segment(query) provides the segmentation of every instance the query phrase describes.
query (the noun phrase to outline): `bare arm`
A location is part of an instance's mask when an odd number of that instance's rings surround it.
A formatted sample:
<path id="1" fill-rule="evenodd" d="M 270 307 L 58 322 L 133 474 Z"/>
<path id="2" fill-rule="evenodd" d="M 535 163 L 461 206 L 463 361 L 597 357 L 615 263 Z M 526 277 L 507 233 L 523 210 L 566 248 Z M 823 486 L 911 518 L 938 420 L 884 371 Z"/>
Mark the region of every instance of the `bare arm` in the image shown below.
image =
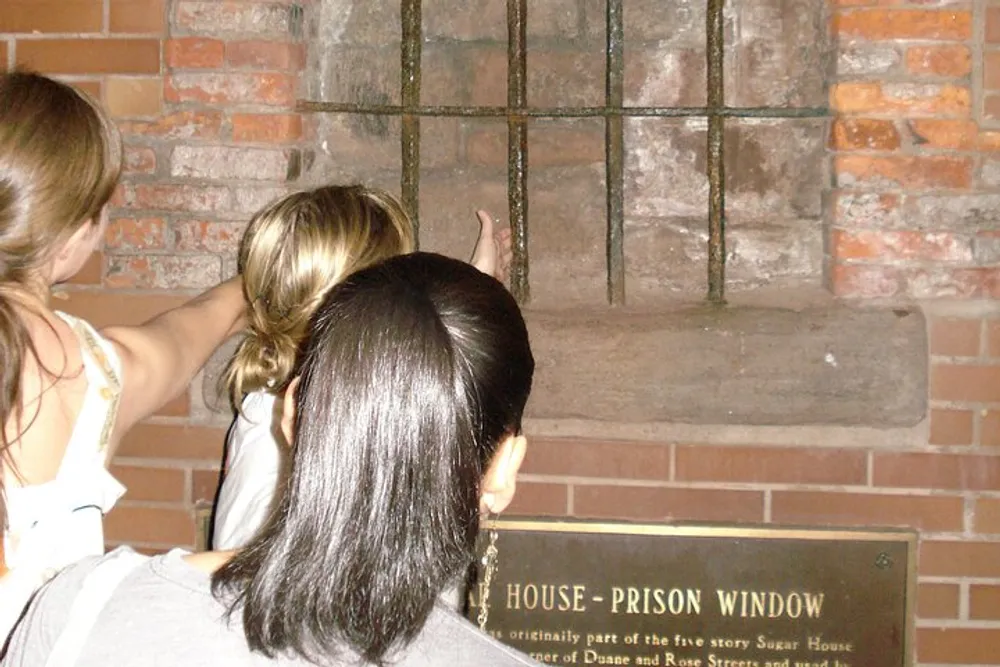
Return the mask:
<path id="1" fill-rule="evenodd" d="M 127 430 L 184 391 L 215 350 L 228 338 L 243 328 L 246 307 L 240 278 L 234 278 L 211 289 L 181 306 L 161 314 L 141 325 L 129 327 L 109 327 L 102 332 L 119 350 L 123 368 L 123 390 L 112 442 L 116 442 Z"/>

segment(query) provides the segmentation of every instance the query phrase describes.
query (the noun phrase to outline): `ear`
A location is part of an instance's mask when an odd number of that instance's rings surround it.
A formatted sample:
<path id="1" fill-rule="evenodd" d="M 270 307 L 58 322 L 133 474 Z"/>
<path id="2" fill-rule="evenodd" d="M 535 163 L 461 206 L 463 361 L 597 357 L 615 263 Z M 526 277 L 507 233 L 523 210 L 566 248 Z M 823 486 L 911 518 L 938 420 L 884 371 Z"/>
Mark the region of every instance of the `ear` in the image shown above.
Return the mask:
<path id="1" fill-rule="evenodd" d="M 289 446 L 293 443 L 294 429 L 294 425 L 296 410 L 296 395 L 300 380 L 300 377 L 295 377 L 289 383 L 284 393 L 282 401 L 282 410 L 280 426 L 281 431 L 285 439 Z"/>
<path id="2" fill-rule="evenodd" d="M 522 435 L 507 435 L 500 444 L 489 465 L 482 481 L 482 490 L 480 502 L 480 510 L 481 514 L 493 513 L 498 514 L 505 510 L 513 499 L 516 487 L 516 477 L 524 459 L 527 445 L 526 438 Z"/>
<path id="3" fill-rule="evenodd" d="M 80 244 L 89 240 L 89 238 L 99 226 L 94 224 L 94 220 L 91 219 L 86 221 L 76 229 L 70 237 L 64 242 L 57 255 L 58 259 L 66 259 L 73 253 L 75 248 Z"/>

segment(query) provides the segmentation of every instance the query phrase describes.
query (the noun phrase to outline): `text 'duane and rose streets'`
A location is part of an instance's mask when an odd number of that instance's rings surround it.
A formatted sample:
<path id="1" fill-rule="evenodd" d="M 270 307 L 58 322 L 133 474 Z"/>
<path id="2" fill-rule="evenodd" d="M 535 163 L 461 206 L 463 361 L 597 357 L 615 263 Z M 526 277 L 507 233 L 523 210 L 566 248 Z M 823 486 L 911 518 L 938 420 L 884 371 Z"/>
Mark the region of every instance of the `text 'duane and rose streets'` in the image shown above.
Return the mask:
<path id="1" fill-rule="evenodd" d="M 851 639 L 825 636 L 819 631 L 806 629 L 823 616 L 824 593 L 801 591 L 704 590 L 692 588 L 613 587 L 598 594 L 583 585 L 506 584 L 505 597 L 495 601 L 513 613 L 537 611 L 546 612 L 544 627 L 510 627 L 490 632 L 499 640 L 519 647 L 535 659 L 548 664 L 653 666 L 658 667 L 851 667 L 856 648 Z M 783 629 L 803 625 L 802 632 L 713 631 L 704 633 L 637 630 L 622 631 L 624 618 L 676 617 L 709 614 L 725 620 L 768 621 L 783 620 Z M 569 621 L 562 628 L 553 623 L 560 615 L 593 614 L 601 606 L 606 618 L 614 618 L 614 631 L 582 630 Z M 649 627 L 644 623 L 636 623 L 636 627 Z"/>

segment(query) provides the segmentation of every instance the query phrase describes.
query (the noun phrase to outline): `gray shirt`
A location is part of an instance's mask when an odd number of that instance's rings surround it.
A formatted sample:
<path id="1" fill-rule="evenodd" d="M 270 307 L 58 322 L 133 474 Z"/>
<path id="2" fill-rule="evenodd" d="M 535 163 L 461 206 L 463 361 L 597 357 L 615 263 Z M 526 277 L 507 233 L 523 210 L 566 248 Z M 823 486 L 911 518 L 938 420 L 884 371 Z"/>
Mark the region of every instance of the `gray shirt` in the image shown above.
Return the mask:
<path id="1" fill-rule="evenodd" d="M 184 552 L 178 550 L 148 560 L 129 574 L 120 584 L 98 616 L 75 667 L 175 667 L 214 667 L 270 665 L 297 666 L 311 664 L 293 656 L 270 659 L 250 651 L 245 641 L 240 614 L 225 618 L 226 606 L 210 593 L 210 576 L 183 561 Z M 391 662 L 400 667 L 425 667 L 433 665 L 494 666 L 537 665 L 541 664 L 481 633 L 475 626 L 440 602 L 434 609 L 420 636 Z M 3 667 L 42 666 L 67 621 L 70 608 L 87 575 L 106 557 L 88 559 L 66 569 L 41 591 L 13 636 Z M 330 660 L 323 665 L 356 665 L 360 663 Z"/>

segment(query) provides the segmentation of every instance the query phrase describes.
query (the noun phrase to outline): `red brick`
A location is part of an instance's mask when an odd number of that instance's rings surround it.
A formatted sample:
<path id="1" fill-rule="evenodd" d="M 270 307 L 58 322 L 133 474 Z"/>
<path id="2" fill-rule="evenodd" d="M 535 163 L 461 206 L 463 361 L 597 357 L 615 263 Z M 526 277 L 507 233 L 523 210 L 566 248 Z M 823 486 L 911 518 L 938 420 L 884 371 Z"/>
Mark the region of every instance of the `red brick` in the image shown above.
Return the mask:
<path id="1" fill-rule="evenodd" d="M 933 148 L 967 150 L 974 148 L 979 144 L 979 131 L 978 124 L 970 120 L 915 119 L 908 122 L 908 126 L 915 144 L 923 148 Z"/>
<path id="2" fill-rule="evenodd" d="M 932 583 L 922 583 L 918 585 L 917 600 L 917 616 L 921 619 L 954 619 L 959 617 L 960 591 L 959 586 L 954 584 Z"/>
<path id="3" fill-rule="evenodd" d="M 104 519 L 105 538 L 110 542 L 133 542 L 188 547 L 194 547 L 195 531 L 193 516 L 190 510 L 178 508 L 156 508 L 131 506 L 126 503 L 119 503 Z"/>
<path id="4" fill-rule="evenodd" d="M 172 149 L 170 160 L 170 172 L 172 176 L 199 179 L 228 180 L 284 181 L 288 173 L 290 155 L 288 151 L 265 148 L 178 145 Z"/>
<path id="5" fill-rule="evenodd" d="M 973 526 L 976 533 L 983 534 L 1000 534 L 1000 499 L 979 497 L 975 499 L 974 520 Z"/>
<path id="6" fill-rule="evenodd" d="M 169 76 L 166 81 L 164 92 L 166 100 L 177 103 L 189 102 L 237 104 L 242 103 L 289 107 L 293 107 L 295 100 L 295 79 L 290 75 L 275 73 L 189 73 Z"/>
<path id="7" fill-rule="evenodd" d="M 223 67 L 225 60 L 225 44 L 221 40 L 192 37 L 170 39 L 166 43 L 164 49 L 165 63 L 167 67 L 178 69 L 210 69 Z"/>
<path id="8" fill-rule="evenodd" d="M 105 234 L 105 247 L 111 249 L 141 250 L 146 249 L 162 249 L 166 247 L 165 240 L 165 221 L 161 218 L 118 218 L 110 221 Z"/>
<path id="9" fill-rule="evenodd" d="M 835 150 L 894 150 L 900 146 L 900 137 L 893 121 L 845 117 L 838 117 L 833 122 L 830 145 Z"/>
<path id="10" fill-rule="evenodd" d="M 997 288 L 1000 271 L 994 267 L 965 268 L 926 264 L 922 267 L 914 267 L 908 270 L 908 291 L 911 296 L 918 299 L 951 298 L 968 298 L 977 297 L 998 298 Z"/>
<path id="11" fill-rule="evenodd" d="M 227 63 L 232 67 L 271 70 L 298 70 L 303 67 L 305 60 L 305 48 L 303 44 L 286 42 L 272 42 L 256 40 L 228 42 L 225 47 L 225 55 Z"/>
<path id="12" fill-rule="evenodd" d="M 232 140 L 239 142 L 270 143 L 280 144 L 292 142 L 302 137 L 302 117 L 297 114 L 248 114 L 236 113 L 231 116 L 232 134 Z"/>
<path id="13" fill-rule="evenodd" d="M 878 259 L 885 261 L 906 260 L 926 260 L 942 262 L 970 262 L 972 258 L 972 249 L 968 239 L 946 232 L 890 231 L 876 230 L 866 230 L 848 231 L 836 229 L 832 233 L 831 255 L 839 260 Z"/>
<path id="14" fill-rule="evenodd" d="M 898 271 L 895 267 L 862 265 L 849 265 L 837 263 L 832 266 L 829 277 L 831 289 L 836 296 L 847 298 L 887 298 L 896 296 L 905 290 L 905 284 Z"/>
<path id="15" fill-rule="evenodd" d="M 565 516 L 568 512 L 568 487 L 562 484 L 542 483 L 518 481 L 514 498 L 512 503 L 505 512 L 503 516 Z"/>
<path id="16" fill-rule="evenodd" d="M 987 665 L 1000 664 L 1000 629 L 942 628 L 917 628 L 916 654 L 920 664 L 933 664 L 938 663 L 974 665 Z"/>
<path id="17" fill-rule="evenodd" d="M 610 478 L 651 479 L 668 480 L 670 473 L 670 449 L 669 445 L 622 442 L 607 442 L 579 440 L 560 440 L 532 439 L 525 461 L 524 472 L 535 474 Z"/>
<path id="18" fill-rule="evenodd" d="M 103 20 L 103 0 L 4 0 L 3 10 L 0 14 L 0 33 L 95 33 L 101 31 Z"/>
<path id="19" fill-rule="evenodd" d="M 157 161 L 155 152 L 151 148 L 143 146 L 127 145 L 124 148 L 123 173 L 128 174 L 150 174 L 155 173 Z"/>
<path id="20" fill-rule="evenodd" d="M 989 410 L 980 415 L 980 445 L 986 447 L 996 447 L 1000 446 L 1000 410 Z"/>
<path id="21" fill-rule="evenodd" d="M 992 357 L 1000 357 L 1000 320 L 994 319 L 990 319 L 986 321 L 987 354 Z"/>
<path id="22" fill-rule="evenodd" d="M 162 107 L 162 81 L 158 76 L 151 78 L 131 78 L 109 77 L 105 83 L 105 103 L 110 113 L 117 118 L 127 118 L 156 116 L 160 114 Z"/>
<path id="23" fill-rule="evenodd" d="M 259 35 L 288 36 L 291 28 L 291 8 L 287 3 L 269 2 L 225 2 L 180 0 L 174 3 L 174 21 L 178 29 L 208 35 L 220 35 L 246 33 Z"/>
<path id="24" fill-rule="evenodd" d="M 840 227 L 873 229 L 880 228 L 892 227 L 899 223 L 901 217 L 900 212 L 901 198 L 898 194 L 863 192 L 839 191 L 834 194 L 834 216 L 835 224 Z"/>
<path id="25" fill-rule="evenodd" d="M 1000 52 L 988 52 L 984 54 L 984 63 L 983 84 L 985 88 L 995 90 L 1000 88 Z"/>
<path id="26" fill-rule="evenodd" d="M 972 34 L 972 18 L 971 11 L 960 11 L 917 9 L 861 9 L 837 13 L 833 20 L 833 32 L 840 37 L 855 37 L 872 40 L 914 39 L 945 40 L 968 40 Z"/>
<path id="27" fill-rule="evenodd" d="M 201 502 L 210 502 L 214 503 L 220 482 L 220 469 L 210 469 L 208 470 L 196 470 L 192 471 L 192 485 L 191 496 L 189 501 L 192 505 Z"/>
<path id="28" fill-rule="evenodd" d="M 124 465 L 118 464 L 111 467 L 112 474 L 128 489 L 124 499 L 135 501 L 178 502 L 184 502 L 186 493 L 186 481 L 184 471 L 177 469 Z"/>
<path id="29" fill-rule="evenodd" d="M 1000 7 L 991 7 L 987 9 L 986 18 L 985 39 L 987 43 L 1000 43 Z"/>
<path id="30" fill-rule="evenodd" d="M 906 66 L 911 73 L 945 77 L 959 78 L 968 76 L 972 69 L 972 56 L 969 48 L 964 45 L 925 45 L 910 47 L 906 53 Z"/>
<path id="31" fill-rule="evenodd" d="M 164 0 L 109 0 L 109 25 L 111 32 L 134 33 L 163 33 L 165 26 Z"/>
<path id="32" fill-rule="evenodd" d="M 935 400 L 966 402 L 1000 402 L 1000 366 L 982 366 L 967 364 L 950 364 L 936 363 L 931 365 L 931 397 Z"/>
<path id="33" fill-rule="evenodd" d="M 971 110 L 971 93 L 968 87 L 949 84 L 934 85 L 920 84 L 881 84 L 873 82 L 843 82 L 831 86 L 831 105 L 834 110 L 844 113 L 892 113 L 904 116 L 952 116 L 969 117 Z"/>
<path id="34" fill-rule="evenodd" d="M 47 73 L 76 74 L 152 74 L 160 72 L 160 41 L 153 39 L 64 39 L 52 40 L 19 40 L 16 51 L 18 65 Z"/>
<path id="35" fill-rule="evenodd" d="M 959 446 L 972 444 L 973 438 L 973 425 L 974 415 L 970 410 L 932 409 L 930 415 L 930 426 L 929 443 L 936 445 L 954 445 Z"/>
<path id="36" fill-rule="evenodd" d="M 1000 95 L 992 94 L 987 94 L 984 99 L 984 116 L 990 120 L 996 120 L 1000 119 Z"/>
<path id="37" fill-rule="evenodd" d="M 944 156 L 893 156 L 879 157 L 852 154 L 835 156 L 834 165 L 839 185 L 913 189 L 930 188 L 947 188 L 968 189 L 971 185 L 974 162 L 971 158 Z"/>
<path id="38" fill-rule="evenodd" d="M 174 238 L 174 249 L 183 252 L 203 252 L 218 253 L 229 256 L 236 256 L 239 244 L 246 222 L 225 222 L 213 221 L 185 220 L 173 222 L 172 227 Z"/>
<path id="39" fill-rule="evenodd" d="M 930 330 L 930 350 L 932 355 L 979 357 L 982 325 L 982 320 L 947 317 L 932 318 Z"/>
<path id="40" fill-rule="evenodd" d="M 774 490 L 772 494 L 771 520 L 776 523 L 854 526 L 888 525 L 914 528 L 923 531 L 960 531 L 963 527 L 964 502 L 961 497 L 870 494 L 788 491 Z"/>
<path id="41" fill-rule="evenodd" d="M 116 255 L 109 258 L 104 283 L 107 287 L 114 289 L 208 289 L 222 280 L 222 266 L 220 257 L 213 255 L 186 256 L 182 255 L 147 255 L 140 256 Z"/>
<path id="42" fill-rule="evenodd" d="M 155 416 L 182 417 L 190 416 L 190 392 L 186 391 L 159 408 L 154 412 Z"/>
<path id="43" fill-rule="evenodd" d="M 972 584 L 969 590 L 969 620 L 1000 620 L 1000 586 L 980 584 Z"/>
<path id="44" fill-rule="evenodd" d="M 201 211 L 214 213 L 228 208 L 231 203 L 231 194 L 227 188 L 218 186 L 166 185 L 138 184 L 134 189 L 133 197 L 126 204 L 132 208 L 192 212 Z"/>
<path id="45" fill-rule="evenodd" d="M 164 459 L 196 461 L 217 464 L 221 461 L 226 430 L 221 428 L 144 424 L 140 424 L 129 431 L 123 439 L 117 455 L 122 458 Z"/>
<path id="46" fill-rule="evenodd" d="M 154 120 L 144 121 L 124 121 L 118 124 L 123 134 L 167 139 L 218 138 L 222 122 L 222 113 L 213 111 L 180 111 L 158 117 Z"/>
<path id="47" fill-rule="evenodd" d="M 930 541 L 924 540 L 920 547 L 919 563 L 921 576 L 992 578 L 1000 578 L 1000 542 L 942 541 Z"/>
<path id="48" fill-rule="evenodd" d="M 992 490 L 1000 488 L 1000 457 L 983 455 L 945 454 L 935 453 L 875 453 L 873 463 L 873 486 L 931 489 Z"/>
<path id="49" fill-rule="evenodd" d="M 763 521 L 763 494 L 758 492 L 673 488 L 599 485 L 575 485 L 573 492 L 573 515 L 583 517 L 650 520 L 685 520 L 759 522 Z"/>
<path id="50" fill-rule="evenodd" d="M 865 484 L 867 472 L 867 455 L 861 451 L 814 448 L 764 447 L 720 447 L 705 445 L 689 446 L 677 446 L 675 454 L 675 480 L 682 481 L 822 484 Z"/>

